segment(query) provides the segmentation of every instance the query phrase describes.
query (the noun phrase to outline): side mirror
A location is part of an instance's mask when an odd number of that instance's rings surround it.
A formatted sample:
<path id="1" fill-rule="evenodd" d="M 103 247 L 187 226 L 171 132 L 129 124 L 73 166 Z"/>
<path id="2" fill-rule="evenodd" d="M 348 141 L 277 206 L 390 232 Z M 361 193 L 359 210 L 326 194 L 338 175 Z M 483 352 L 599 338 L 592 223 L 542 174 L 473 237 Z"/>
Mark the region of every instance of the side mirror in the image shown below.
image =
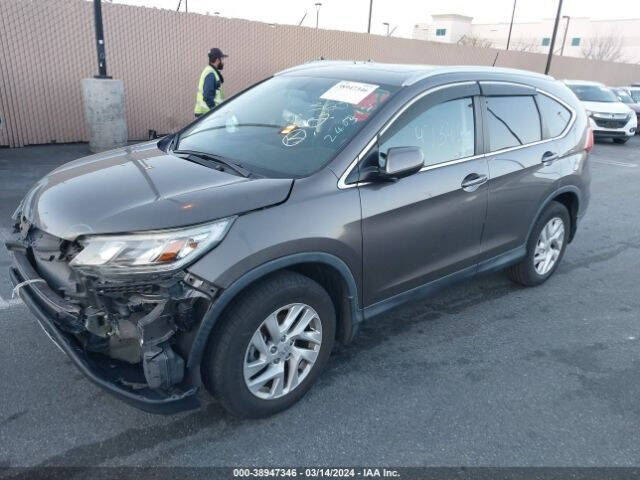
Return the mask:
<path id="1" fill-rule="evenodd" d="M 410 175 L 419 171 L 424 166 L 424 157 L 422 149 L 418 147 L 393 147 L 388 150 L 387 154 L 379 154 L 378 175 L 383 179 L 395 179 Z"/>

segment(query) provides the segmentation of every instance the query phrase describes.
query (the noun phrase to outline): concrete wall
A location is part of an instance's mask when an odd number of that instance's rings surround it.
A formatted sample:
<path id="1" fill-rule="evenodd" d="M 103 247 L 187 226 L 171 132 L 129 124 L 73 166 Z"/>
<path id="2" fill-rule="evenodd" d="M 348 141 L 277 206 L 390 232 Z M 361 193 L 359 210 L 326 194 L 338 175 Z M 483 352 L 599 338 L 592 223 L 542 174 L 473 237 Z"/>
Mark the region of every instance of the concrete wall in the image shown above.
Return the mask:
<path id="1" fill-rule="evenodd" d="M 472 48 L 449 44 L 291 26 L 271 26 L 263 23 L 212 16 L 130 6 L 103 2 L 103 8 L 108 74 L 124 82 L 129 139 L 145 139 L 150 128 L 162 133 L 176 130 L 192 120 L 198 77 L 207 60 L 206 53 L 214 45 L 231 54 L 225 65 L 225 90 L 228 96 L 279 70 L 317 58 L 372 60 L 386 62 L 436 64 L 470 64 L 491 65 L 497 57 L 496 65 L 542 71 L 545 64 L 545 55 Z M 81 79 L 97 74 L 97 67 L 91 2 L 79 0 L 0 0 L 0 145 L 17 146 L 55 142 L 87 141 L 88 137 L 83 118 Z M 554 60 L 551 73 L 558 78 L 585 78 L 620 86 L 640 79 L 640 66 L 588 61 L 565 57 Z"/>

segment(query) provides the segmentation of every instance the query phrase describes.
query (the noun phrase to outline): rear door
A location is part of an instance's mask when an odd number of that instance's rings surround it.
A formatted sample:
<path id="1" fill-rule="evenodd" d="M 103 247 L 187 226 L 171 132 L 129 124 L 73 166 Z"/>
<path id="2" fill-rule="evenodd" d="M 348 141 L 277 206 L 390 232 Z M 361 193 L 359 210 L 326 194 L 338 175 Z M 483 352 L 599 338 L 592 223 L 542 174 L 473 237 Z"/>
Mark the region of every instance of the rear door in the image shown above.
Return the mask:
<path id="1" fill-rule="evenodd" d="M 359 186 L 361 196 L 363 239 L 363 271 L 365 304 L 370 305 L 465 268 L 473 269 L 480 251 L 481 236 L 487 208 L 487 188 L 485 183 L 488 177 L 486 160 L 477 154 L 482 148 L 482 136 L 479 126 L 479 87 L 475 81 L 436 89 L 415 101 L 380 135 L 378 142 L 366 157 L 362 166 L 377 165 L 378 155 L 385 154 L 390 148 L 412 146 L 422 148 L 426 163 L 421 171 L 394 182 L 372 183 Z"/>
<path id="2" fill-rule="evenodd" d="M 499 82 L 479 82 L 483 93 L 482 106 L 485 150 L 489 173 L 489 188 L 487 218 L 483 239 L 482 260 L 486 260 L 524 246 L 530 228 L 542 203 L 558 187 L 562 172 L 557 161 L 564 153 L 561 145 L 551 139 L 550 129 L 561 132 L 571 117 L 569 111 L 556 102 L 555 106 L 548 102 L 551 98 L 543 95 L 534 88 L 529 86 Z M 540 113 L 541 109 L 549 109 L 549 118 L 544 123 Z"/>

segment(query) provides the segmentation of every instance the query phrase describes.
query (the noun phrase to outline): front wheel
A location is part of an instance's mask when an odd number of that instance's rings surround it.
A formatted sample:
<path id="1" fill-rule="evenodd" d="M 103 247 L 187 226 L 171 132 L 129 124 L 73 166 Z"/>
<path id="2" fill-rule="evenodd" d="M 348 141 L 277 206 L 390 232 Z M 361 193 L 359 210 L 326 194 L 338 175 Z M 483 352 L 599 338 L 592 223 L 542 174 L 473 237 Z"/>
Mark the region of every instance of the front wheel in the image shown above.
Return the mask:
<path id="1" fill-rule="evenodd" d="M 285 271 L 276 274 L 251 288 L 232 305 L 221 320 L 222 324 L 209 343 L 202 365 L 202 377 L 206 388 L 229 411 L 237 416 L 257 418 L 270 415 L 289 407 L 304 395 L 314 382 L 326 364 L 334 343 L 336 321 L 333 303 L 327 292 L 317 283 L 309 278 L 294 272 Z"/>
<path id="2" fill-rule="evenodd" d="M 570 219 L 568 209 L 559 202 L 552 201 L 540 215 L 533 228 L 527 246 L 527 253 L 524 259 L 507 269 L 507 274 L 512 281 L 525 286 L 534 286 L 543 283 L 554 273 L 564 254 L 569 237 L 570 229 Z"/>

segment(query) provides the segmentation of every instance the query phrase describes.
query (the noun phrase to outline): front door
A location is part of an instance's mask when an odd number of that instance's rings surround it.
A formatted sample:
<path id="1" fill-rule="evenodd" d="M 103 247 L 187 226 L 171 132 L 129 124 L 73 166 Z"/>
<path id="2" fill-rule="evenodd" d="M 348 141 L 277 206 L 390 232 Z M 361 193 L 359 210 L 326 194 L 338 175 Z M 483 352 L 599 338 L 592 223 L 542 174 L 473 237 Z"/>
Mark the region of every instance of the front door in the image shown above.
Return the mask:
<path id="1" fill-rule="evenodd" d="M 481 153 L 482 139 L 478 121 L 480 117 L 479 88 L 474 81 L 434 90 L 415 101 L 379 136 L 378 142 L 361 166 L 361 171 L 369 164 L 374 163 L 392 147 L 416 146 L 423 150 L 425 161 L 422 171 L 393 182 L 360 183 L 362 211 L 364 302 L 368 306 L 463 269 L 473 270 L 480 252 L 481 239 L 487 208 L 487 184 L 488 172 L 486 160 L 477 154 Z"/>

